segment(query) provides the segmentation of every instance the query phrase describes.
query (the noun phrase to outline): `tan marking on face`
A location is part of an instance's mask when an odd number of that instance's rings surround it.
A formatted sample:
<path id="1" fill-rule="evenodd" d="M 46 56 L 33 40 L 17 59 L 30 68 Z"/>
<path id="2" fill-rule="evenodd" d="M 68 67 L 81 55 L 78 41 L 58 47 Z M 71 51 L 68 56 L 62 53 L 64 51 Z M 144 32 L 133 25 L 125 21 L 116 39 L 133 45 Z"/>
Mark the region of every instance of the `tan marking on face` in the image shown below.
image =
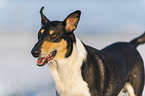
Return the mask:
<path id="1" fill-rule="evenodd" d="M 41 29 L 40 33 L 41 32 L 42 35 L 44 33 L 44 29 Z"/>
<path id="2" fill-rule="evenodd" d="M 54 30 L 50 30 L 50 35 L 54 34 Z"/>
<path id="3" fill-rule="evenodd" d="M 57 50 L 57 53 L 54 59 L 56 60 L 60 60 L 60 59 L 64 58 L 67 51 L 67 43 L 63 38 L 60 42 L 56 43 L 52 42 L 44 41 L 41 47 L 41 52 L 42 56 L 48 56 L 50 52 L 55 51 L 53 50 Z"/>

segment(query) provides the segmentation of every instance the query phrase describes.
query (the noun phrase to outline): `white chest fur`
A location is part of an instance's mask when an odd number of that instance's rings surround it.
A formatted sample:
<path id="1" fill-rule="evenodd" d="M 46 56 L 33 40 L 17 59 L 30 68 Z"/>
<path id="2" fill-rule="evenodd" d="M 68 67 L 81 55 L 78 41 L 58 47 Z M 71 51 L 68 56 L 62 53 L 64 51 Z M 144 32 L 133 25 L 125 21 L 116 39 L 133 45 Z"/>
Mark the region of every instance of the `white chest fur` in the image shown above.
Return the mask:
<path id="1" fill-rule="evenodd" d="M 76 40 L 76 44 L 74 44 L 73 49 L 73 51 L 70 57 L 57 61 L 54 61 L 50 62 L 49 66 L 50 72 L 52 75 L 55 81 L 57 92 L 62 96 L 90 96 L 89 89 L 87 84 L 82 78 L 81 72 L 81 68 L 83 60 L 85 60 L 87 53 L 83 45 L 79 39 L 77 37 Z"/>

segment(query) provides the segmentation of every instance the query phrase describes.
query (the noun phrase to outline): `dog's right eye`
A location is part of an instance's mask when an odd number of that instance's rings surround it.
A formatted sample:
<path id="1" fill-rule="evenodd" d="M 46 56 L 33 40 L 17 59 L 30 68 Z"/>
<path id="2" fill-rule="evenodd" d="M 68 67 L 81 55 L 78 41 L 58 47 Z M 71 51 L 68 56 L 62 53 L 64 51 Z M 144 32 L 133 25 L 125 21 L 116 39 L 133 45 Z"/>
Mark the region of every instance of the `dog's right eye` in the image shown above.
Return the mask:
<path id="1" fill-rule="evenodd" d="M 54 34 L 53 33 L 52 38 L 56 38 L 57 36 L 58 35 Z"/>

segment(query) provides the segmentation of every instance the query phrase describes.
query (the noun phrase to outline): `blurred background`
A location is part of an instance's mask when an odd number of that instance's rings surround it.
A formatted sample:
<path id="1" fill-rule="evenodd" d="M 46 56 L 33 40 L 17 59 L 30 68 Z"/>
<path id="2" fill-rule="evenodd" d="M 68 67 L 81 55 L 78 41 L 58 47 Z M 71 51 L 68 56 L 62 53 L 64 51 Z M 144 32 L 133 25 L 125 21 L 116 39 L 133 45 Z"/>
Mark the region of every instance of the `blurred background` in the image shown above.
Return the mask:
<path id="1" fill-rule="evenodd" d="M 82 12 L 81 18 L 77 29 L 75 33 L 83 42 L 96 48 L 100 49 L 114 42 L 121 41 L 129 41 L 134 38 L 142 34 L 145 30 L 145 0 L 70 0 L 72 1 L 64 0 L 0 0 L 0 96 L 55 96 L 55 85 L 53 79 L 49 73 L 48 66 L 41 67 L 37 67 L 35 58 L 32 57 L 30 52 L 32 48 L 37 41 L 37 32 L 41 26 L 39 10 L 43 6 L 45 7 L 44 14 L 51 20 L 64 20 L 67 15 L 76 10 L 81 10 Z M 138 49 L 142 56 L 145 62 L 145 45 L 140 45 Z M 142 95 L 145 96 L 145 93 Z"/>

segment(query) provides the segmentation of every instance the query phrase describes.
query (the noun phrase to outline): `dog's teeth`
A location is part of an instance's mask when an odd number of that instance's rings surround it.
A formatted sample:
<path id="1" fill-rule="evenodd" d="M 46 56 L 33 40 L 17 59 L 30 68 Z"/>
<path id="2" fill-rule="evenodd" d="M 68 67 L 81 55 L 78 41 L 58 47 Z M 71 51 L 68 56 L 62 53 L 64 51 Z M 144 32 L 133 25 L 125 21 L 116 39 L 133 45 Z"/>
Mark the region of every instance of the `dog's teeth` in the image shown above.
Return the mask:
<path id="1" fill-rule="evenodd" d="M 44 58 L 42 62 L 44 63 L 45 59 L 44 61 Z"/>

